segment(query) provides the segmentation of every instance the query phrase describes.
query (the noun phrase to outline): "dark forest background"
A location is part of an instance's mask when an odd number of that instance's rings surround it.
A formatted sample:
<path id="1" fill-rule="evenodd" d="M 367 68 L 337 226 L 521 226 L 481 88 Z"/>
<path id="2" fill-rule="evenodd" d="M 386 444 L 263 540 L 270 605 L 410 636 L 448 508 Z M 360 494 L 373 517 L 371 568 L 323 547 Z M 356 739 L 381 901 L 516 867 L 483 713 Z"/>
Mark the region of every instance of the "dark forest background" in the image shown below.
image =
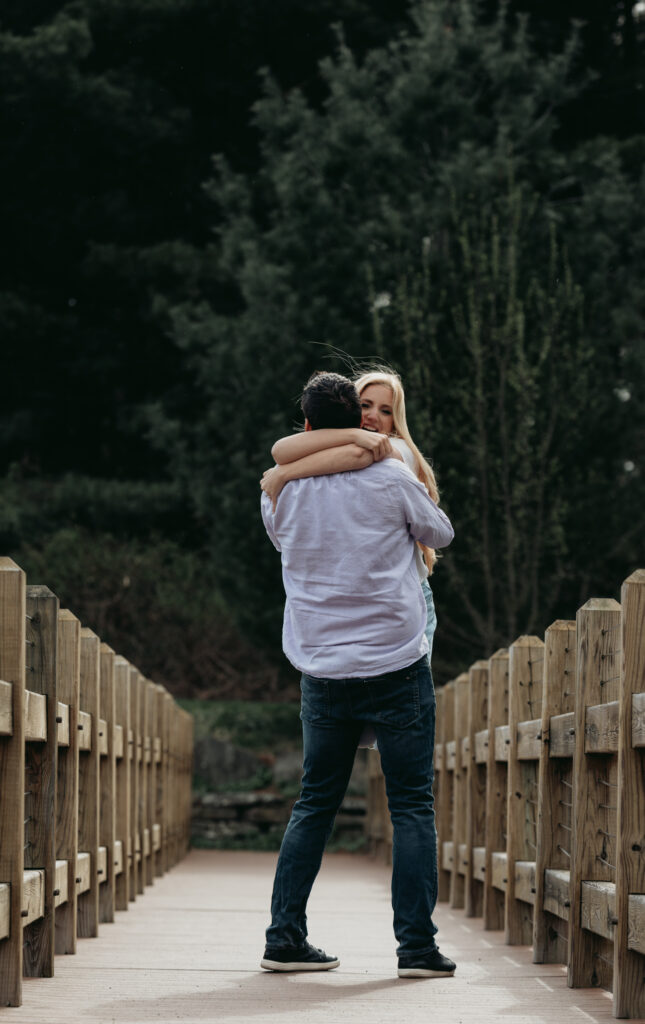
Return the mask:
<path id="1" fill-rule="evenodd" d="M 73 0 L 3 0 L 0 7 L 1 247 L 0 547 L 144 672 L 183 696 L 279 698 L 294 693 L 294 677 L 279 652 L 282 594 L 278 558 L 261 529 L 258 482 L 274 440 L 299 424 L 298 391 L 310 372 L 387 361 L 404 376 L 412 435 L 433 462 L 457 538 L 439 563 L 433 582 L 440 620 L 433 667 L 439 683 L 523 632 L 541 632 L 555 617 L 569 618 L 589 596 L 617 596 L 621 580 L 643 561 L 645 434 L 645 127 L 643 123 L 645 3 L 418 0 Z"/>

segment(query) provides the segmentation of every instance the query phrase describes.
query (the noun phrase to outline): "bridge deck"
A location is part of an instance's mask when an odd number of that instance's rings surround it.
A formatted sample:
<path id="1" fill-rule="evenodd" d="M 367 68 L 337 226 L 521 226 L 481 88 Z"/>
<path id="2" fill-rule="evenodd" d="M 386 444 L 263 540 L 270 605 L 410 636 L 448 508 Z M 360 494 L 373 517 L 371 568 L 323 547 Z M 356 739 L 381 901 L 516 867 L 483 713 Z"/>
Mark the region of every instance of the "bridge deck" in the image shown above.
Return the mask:
<path id="1" fill-rule="evenodd" d="M 309 919 L 312 941 L 341 957 L 341 968 L 329 974 L 273 975 L 259 970 L 275 854 L 193 851 L 112 924 L 101 926 L 100 939 L 80 940 L 77 955 L 56 958 L 56 978 L 25 980 L 23 1007 L 3 1010 L 5 1020 L 19 1024 L 71 1024 L 78 1019 L 86 1024 L 213 1021 L 274 1022 L 295 1019 L 312 1024 L 383 1024 L 434 1020 L 438 1024 L 505 1022 L 509 1024 L 545 1024 L 549 1022 L 612 1022 L 610 997 L 598 990 L 568 990 L 563 967 L 556 965 L 532 965 L 530 949 L 504 946 L 501 934 L 482 931 L 481 922 L 440 905 L 437 915 L 441 948 L 458 962 L 458 973 L 452 979 L 406 980 L 397 979 L 389 902 L 389 870 L 365 858 L 342 855 L 327 856 L 310 902 Z"/>

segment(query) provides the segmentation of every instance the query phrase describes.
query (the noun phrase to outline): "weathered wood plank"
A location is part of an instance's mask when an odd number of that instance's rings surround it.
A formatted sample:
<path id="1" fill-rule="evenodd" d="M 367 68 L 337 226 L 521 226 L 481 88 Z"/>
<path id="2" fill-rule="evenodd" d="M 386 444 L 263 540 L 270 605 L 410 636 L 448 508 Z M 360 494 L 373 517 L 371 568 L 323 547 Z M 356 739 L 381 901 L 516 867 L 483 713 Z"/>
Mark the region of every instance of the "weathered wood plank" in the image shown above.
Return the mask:
<path id="1" fill-rule="evenodd" d="M 474 847 L 484 847 L 486 836 L 486 766 L 476 761 L 475 750 L 476 746 L 475 737 L 487 727 L 488 711 L 488 703 L 489 665 L 487 660 L 474 662 L 469 671 L 468 746 L 469 758 L 467 768 L 467 827 L 466 831 L 467 859 L 465 874 L 465 908 L 467 917 L 478 917 L 483 915 L 483 875 L 475 873 L 472 853 Z"/>
<path id="2" fill-rule="evenodd" d="M 93 861 L 92 855 L 86 851 L 80 851 L 77 855 L 77 867 L 75 879 L 76 890 L 77 896 L 88 893 L 92 884 L 92 877 L 94 873 L 92 869 Z"/>
<path id="3" fill-rule="evenodd" d="M 645 752 L 633 746 L 632 716 L 634 695 L 642 693 L 645 676 L 645 569 L 639 569 L 623 583 L 621 594 L 622 611 L 621 630 L 616 644 L 617 656 L 610 664 L 615 667 L 620 666 L 620 691 L 617 808 L 618 854 L 616 876 L 616 915 L 618 922 L 615 932 L 614 961 L 614 1012 L 617 1017 L 645 1017 L 645 988 L 643 981 L 645 962 L 640 953 L 629 947 L 629 895 L 645 893 Z"/>
<path id="4" fill-rule="evenodd" d="M 47 698 L 45 694 L 37 693 L 31 690 L 25 690 L 25 742 L 45 742 L 47 738 Z"/>
<path id="5" fill-rule="evenodd" d="M 569 896 L 570 874 L 569 870 L 546 869 L 544 875 L 544 894 L 543 903 L 544 909 L 557 918 L 568 921 L 569 917 L 570 900 Z"/>
<path id="6" fill-rule="evenodd" d="M 613 969 L 605 962 L 595 934 L 582 926 L 582 882 L 613 882 L 613 869 L 608 865 L 616 863 L 611 837 L 603 833 L 616 834 L 615 815 L 610 821 L 608 807 L 616 803 L 610 797 L 612 779 L 608 779 L 612 759 L 586 755 L 584 742 L 576 743 L 573 762 L 573 826 L 570 869 L 571 873 L 568 962 L 568 982 L 571 987 L 584 987 L 594 984 L 611 989 Z M 608 660 L 619 645 L 620 605 L 612 599 L 592 599 L 579 609 L 577 615 L 577 659 L 575 725 L 577 738 L 584 736 L 587 706 L 601 703 L 612 695 L 606 690 L 605 681 L 608 675 Z"/>
<path id="7" fill-rule="evenodd" d="M 635 952 L 645 955 L 645 895 L 641 894 L 629 894 L 628 929 L 628 948 Z"/>
<path id="8" fill-rule="evenodd" d="M 542 736 L 538 789 L 539 795 L 536 861 L 536 886 L 533 935 L 533 961 L 537 963 L 559 963 L 566 959 L 567 945 L 560 922 L 568 919 L 569 860 L 564 852 L 571 825 L 571 762 L 562 758 L 568 748 L 558 744 L 553 731 L 571 714 L 570 728 L 574 728 L 573 712 L 575 689 L 576 641 L 576 623 L 570 620 L 557 620 L 546 629 L 541 732 Z M 562 892 L 562 879 L 566 877 L 565 893 Z"/>
<path id="9" fill-rule="evenodd" d="M 77 940 L 77 902 L 75 876 L 78 847 L 79 748 L 79 732 L 78 727 L 80 672 L 80 621 L 68 610 L 60 609 L 58 619 L 58 698 L 69 707 L 69 746 L 58 748 L 56 846 L 56 860 L 66 861 L 67 875 L 67 899 L 57 907 L 55 918 L 55 949 L 57 954 L 75 953 Z"/>
<path id="10" fill-rule="evenodd" d="M 57 714 L 56 718 L 57 730 L 57 743 L 59 747 L 69 747 L 70 743 L 70 710 L 68 705 L 59 701 L 57 703 Z"/>
<path id="11" fill-rule="evenodd" d="M 507 852 L 493 852 L 491 857 L 492 875 L 492 884 L 498 891 L 506 892 L 508 884 L 507 859 Z"/>
<path id="12" fill-rule="evenodd" d="M 603 882 L 583 881 L 581 888 L 581 926 L 596 935 L 613 940 L 616 921 L 616 899 L 615 884 L 611 882 Z"/>
<path id="13" fill-rule="evenodd" d="M 45 870 L 35 870 L 31 869 L 23 871 L 22 902 L 22 922 L 23 928 L 28 926 L 38 919 L 44 917 L 45 907 Z"/>
<path id="14" fill-rule="evenodd" d="M 92 716 L 85 711 L 79 710 L 78 715 L 78 727 L 79 739 L 78 737 L 79 750 L 84 752 L 91 751 L 92 747 Z"/>
<path id="15" fill-rule="evenodd" d="M 575 750 L 575 712 L 569 712 L 555 715 L 550 718 L 549 733 L 550 737 L 549 756 L 553 758 L 572 758 Z M 575 681 L 575 665 L 571 670 Z M 575 686 L 575 682 L 570 682 L 571 688 Z"/>
<path id="16" fill-rule="evenodd" d="M 98 860 L 100 817 L 100 758 L 98 737 L 100 714 L 100 638 L 88 628 L 82 628 L 81 636 L 80 695 L 80 717 L 84 724 L 89 742 L 79 764 L 79 847 L 90 857 L 89 882 L 87 888 L 77 889 L 78 903 L 78 916 L 77 925 L 79 937 L 94 937 L 98 936 L 99 914 L 99 893 Z"/>
<path id="17" fill-rule="evenodd" d="M 486 858 L 484 876 L 484 892 L 483 907 L 484 927 L 489 930 L 504 928 L 504 893 L 493 884 L 493 852 L 504 850 L 506 842 L 507 784 L 508 762 L 496 758 L 496 744 L 497 730 L 508 722 L 508 650 L 500 649 L 489 659 L 488 714 L 487 722 L 489 739 L 486 786 Z"/>
<path id="18" fill-rule="evenodd" d="M 484 881 L 486 869 L 486 846 L 475 846 L 472 850 L 473 875 L 482 882 Z"/>
<path id="19" fill-rule="evenodd" d="M 639 748 L 645 747 L 645 692 L 633 693 L 632 700 L 632 747 Z"/>
<path id="20" fill-rule="evenodd" d="M 105 741 L 105 755 L 100 758 L 100 849 L 105 851 L 105 864 L 101 865 L 104 873 L 100 876 L 99 909 L 99 922 L 110 922 L 114 920 L 115 912 L 115 880 L 114 849 L 116 837 L 116 755 L 114 737 L 116 712 L 115 703 L 114 671 L 115 653 L 108 645 L 102 643 L 100 649 L 100 706 L 102 718 L 99 724 L 99 742 Z"/>
<path id="21" fill-rule="evenodd" d="M 98 857 L 97 861 L 98 867 L 97 872 L 99 884 L 101 886 L 105 886 L 107 882 L 107 864 L 108 862 L 107 847 L 103 846 L 100 846 L 98 852 Z"/>
<path id="22" fill-rule="evenodd" d="M 535 868 L 535 861 L 516 861 L 514 866 L 515 898 L 531 905 L 535 904 L 536 885 Z"/>
<path id="23" fill-rule="evenodd" d="M 115 756 L 118 760 L 123 757 L 124 747 L 124 736 L 123 727 L 120 725 L 115 725 L 114 732 L 114 740 Z"/>
<path id="24" fill-rule="evenodd" d="M 12 688 L 12 684 L 0 679 L 0 736 L 11 736 L 13 731 L 13 716 L 12 703 L 13 699 Z"/>
<path id="25" fill-rule="evenodd" d="M 489 732 L 487 727 L 475 733 L 475 762 L 478 764 L 487 764 L 488 756 Z"/>
<path id="26" fill-rule="evenodd" d="M 510 738 L 508 767 L 507 876 L 505 915 L 505 938 L 509 945 L 531 945 L 533 926 L 532 914 L 527 913 L 525 900 L 517 896 L 515 866 L 517 861 L 534 861 L 537 847 L 537 820 L 535 811 L 538 789 L 538 765 L 533 761 L 520 761 L 517 756 L 519 724 L 531 721 L 533 730 L 537 732 L 534 722 L 535 711 L 541 709 L 544 659 L 544 642 L 536 636 L 521 636 L 509 647 L 509 734 Z"/>
<path id="27" fill-rule="evenodd" d="M 541 737 L 541 719 L 534 719 L 518 723 L 517 729 L 517 760 L 539 760 L 542 746 Z"/>
<path id="28" fill-rule="evenodd" d="M 0 882 L 9 885 L 12 892 L 21 892 L 24 861 L 24 802 L 25 780 L 24 716 L 25 698 L 26 612 L 26 582 L 24 573 L 10 558 L 0 557 L 0 679 L 11 685 L 11 703 L 12 735 L 0 738 L 0 788 L 2 795 L 0 802 Z M 0 943 L 0 1006 L 20 1006 L 22 993 L 23 953 L 21 908 L 20 899 L 10 900 L 9 915 L 9 937 Z"/>
<path id="29" fill-rule="evenodd" d="M 54 890 L 55 904 L 56 908 L 67 902 L 69 889 L 69 869 L 67 860 L 57 860 L 55 868 L 55 886 Z"/>
<path id="30" fill-rule="evenodd" d="M 131 788 L 130 783 L 131 761 L 128 754 L 129 746 L 122 745 L 130 730 L 130 717 L 131 709 L 129 664 L 124 658 L 116 656 L 114 662 L 115 716 L 116 791 L 116 810 L 114 859 L 115 871 L 115 910 L 127 910 L 129 903 L 130 874 L 129 865 L 129 855 L 131 850 L 130 813 Z"/>
<path id="31" fill-rule="evenodd" d="M 585 728 L 585 754 L 602 754 L 617 753 L 618 747 L 619 701 L 614 701 L 609 703 L 586 707 Z"/>
<path id="32" fill-rule="evenodd" d="M 494 743 L 495 760 L 502 762 L 508 762 L 510 739 L 509 726 L 506 724 L 495 727 Z"/>
<path id="33" fill-rule="evenodd" d="M 57 667 L 58 623 L 59 603 L 57 598 L 46 586 L 28 586 L 27 591 L 27 640 L 27 666 L 30 690 L 44 703 L 41 731 L 42 742 L 27 743 L 25 753 L 26 786 L 25 805 L 25 868 L 43 871 L 42 898 L 43 910 L 24 931 L 23 975 L 31 977 L 52 977 L 54 973 L 55 935 L 55 905 L 54 901 L 56 850 L 56 838 L 53 823 L 53 809 L 56 805 L 56 784 L 58 764 L 57 702 L 58 690 Z M 29 716 L 25 727 L 28 735 L 30 731 Z"/>
<path id="34" fill-rule="evenodd" d="M 465 873 L 459 848 L 467 841 L 467 770 L 463 766 L 463 760 L 459 753 L 454 771 L 454 796 L 453 835 L 454 849 L 457 853 L 453 867 L 450 892 L 450 907 L 462 909 L 465 905 Z M 467 673 L 463 673 L 455 679 L 455 718 L 456 746 L 458 753 L 462 748 L 461 743 L 464 727 L 468 723 L 469 695 L 469 677 Z M 175 737 L 179 741 L 179 728 Z M 175 807 L 175 817 L 177 821 L 177 807 Z M 179 856 L 179 847 L 176 855 Z"/>

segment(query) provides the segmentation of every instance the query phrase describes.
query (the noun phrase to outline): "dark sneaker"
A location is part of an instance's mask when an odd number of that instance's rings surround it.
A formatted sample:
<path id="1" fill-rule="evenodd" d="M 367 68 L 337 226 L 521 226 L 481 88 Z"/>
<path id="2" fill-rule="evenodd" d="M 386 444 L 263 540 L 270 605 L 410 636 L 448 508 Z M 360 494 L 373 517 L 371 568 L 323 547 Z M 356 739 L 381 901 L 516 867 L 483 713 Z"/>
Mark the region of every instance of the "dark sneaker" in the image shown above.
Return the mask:
<path id="1" fill-rule="evenodd" d="M 340 963 L 339 959 L 329 956 L 322 950 L 314 947 L 308 942 L 302 947 L 286 947 L 282 948 L 266 947 L 264 957 L 261 962 L 261 967 L 267 970 L 287 972 L 292 971 L 319 971 L 330 970 L 338 967 Z"/>
<path id="2" fill-rule="evenodd" d="M 456 967 L 455 963 L 436 949 L 428 953 L 417 955 L 411 954 L 400 956 L 398 962 L 398 976 L 405 978 L 434 977 L 448 977 L 454 974 Z"/>

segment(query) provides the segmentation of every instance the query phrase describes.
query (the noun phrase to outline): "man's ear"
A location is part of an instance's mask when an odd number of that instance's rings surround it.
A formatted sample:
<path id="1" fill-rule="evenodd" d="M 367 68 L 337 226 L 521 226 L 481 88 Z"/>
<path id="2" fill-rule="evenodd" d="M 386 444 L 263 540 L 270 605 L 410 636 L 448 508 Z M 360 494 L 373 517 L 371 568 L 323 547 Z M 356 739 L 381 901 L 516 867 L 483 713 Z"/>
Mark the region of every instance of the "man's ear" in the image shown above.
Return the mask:
<path id="1" fill-rule="evenodd" d="M 305 431 L 310 431 L 313 429 L 308 419 L 306 417 L 305 420 L 304 427 Z"/>

